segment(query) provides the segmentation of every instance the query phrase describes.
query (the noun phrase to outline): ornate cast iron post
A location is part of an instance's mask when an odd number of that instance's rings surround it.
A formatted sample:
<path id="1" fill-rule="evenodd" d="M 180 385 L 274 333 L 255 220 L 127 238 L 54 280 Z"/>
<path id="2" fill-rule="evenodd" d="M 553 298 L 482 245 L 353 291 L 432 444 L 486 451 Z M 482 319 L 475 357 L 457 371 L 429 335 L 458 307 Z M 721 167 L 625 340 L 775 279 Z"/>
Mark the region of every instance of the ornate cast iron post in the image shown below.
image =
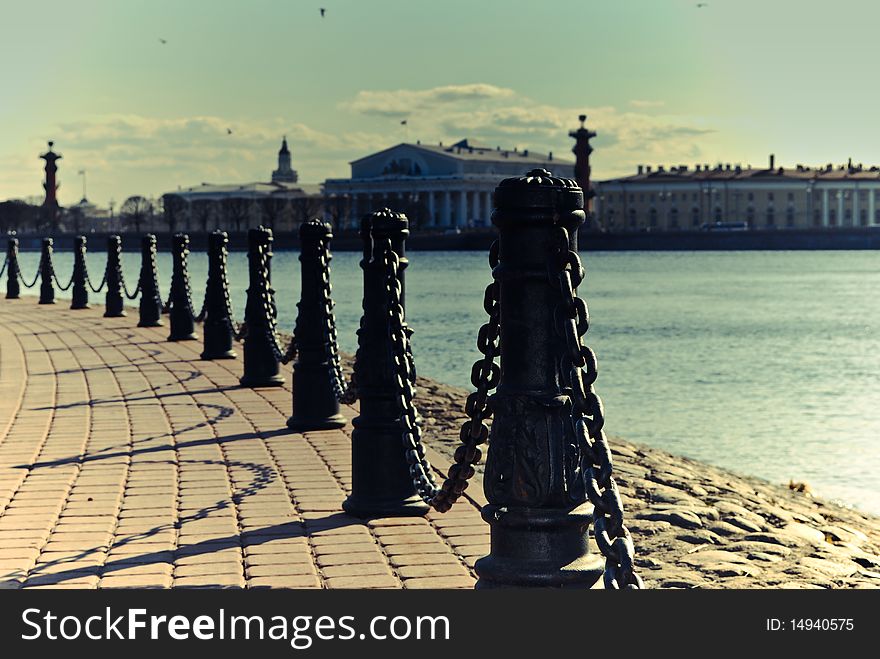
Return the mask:
<path id="1" fill-rule="evenodd" d="M 280 373 L 281 357 L 276 349 L 274 291 L 271 287 L 271 270 L 270 266 L 272 254 L 271 246 L 273 239 L 271 230 L 261 227 L 248 230 L 249 284 L 245 311 L 244 372 L 240 380 L 241 385 L 247 387 L 280 386 L 284 383 L 284 378 Z"/>
<path id="2" fill-rule="evenodd" d="M 53 276 L 54 272 L 52 259 L 54 242 L 52 238 L 43 238 L 42 241 L 40 265 L 40 281 L 41 279 L 39 304 L 55 304 L 55 294 L 53 282 Z"/>
<path id="3" fill-rule="evenodd" d="M 346 424 L 346 418 L 339 413 L 339 404 L 333 386 L 335 375 L 334 367 L 329 358 L 328 346 L 330 318 L 327 313 L 328 304 L 332 305 L 332 301 L 324 300 L 325 291 L 329 292 L 329 263 L 330 257 L 328 247 L 332 234 L 330 225 L 313 219 L 300 225 L 301 298 L 298 304 L 298 312 L 294 335 L 297 349 L 297 359 L 293 367 L 293 415 L 286 421 L 289 428 L 299 431 L 340 428 Z"/>
<path id="4" fill-rule="evenodd" d="M 7 271 L 6 299 L 20 299 L 20 269 L 18 261 L 18 247 L 19 243 L 18 238 L 14 237 L 8 238 L 7 255 L 8 260 Z"/>
<path id="5" fill-rule="evenodd" d="M 86 257 L 86 236 L 79 235 L 74 238 L 74 258 L 71 309 L 84 309 L 89 308 L 88 299 Z"/>
<path id="6" fill-rule="evenodd" d="M 360 413 L 352 422 L 352 493 L 343 504 L 344 511 L 357 517 L 422 516 L 429 510 L 415 489 L 401 440 L 400 412 L 396 396 L 395 369 L 391 361 L 391 340 L 389 329 L 383 248 L 389 239 L 396 254 L 400 257 L 399 278 L 402 290 L 404 286 L 403 272 L 408 264 L 405 254 L 405 240 L 409 233 L 407 216 L 383 208 L 363 218 L 361 224 L 361 235 L 364 241 L 364 257 L 361 264 L 364 274 L 363 314 L 358 335 L 359 346 L 354 371 L 359 391 Z M 405 301 L 401 292 L 401 304 Z"/>
<path id="7" fill-rule="evenodd" d="M 601 557 L 588 553 L 588 527 L 593 522 L 592 507 L 587 499 L 584 471 L 585 458 L 572 419 L 572 392 L 562 365 L 567 352 L 566 342 L 557 336 L 557 325 L 576 321 L 557 311 L 565 304 L 552 264 L 563 267 L 554 256 L 559 248 L 559 227 L 567 230 L 568 249 L 577 251 L 577 230 L 585 220 L 583 193 L 574 181 L 552 177 L 546 170 L 533 170 L 524 177 L 504 180 L 495 190 L 496 210 L 491 220 L 499 229 L 500 261 L 492 274 L 500 286 L 500 340 L 501 378 L 490 405 L 494 413 L 484 477 L 484 488 L 488 503 L 481 514 L 491 527 L 491 553 L 477 562 L 478 587 L 517 586 L 548 586 L 591 587 L 604 573 Z"/>
<path id="8" fill-rule="evenodd" d="M 225 231 L 215 231 L 209 235 L 208 258 L 209 262 L 204 305 L 204 348 L 200 358 L 205 360 L 224 359 L 233 359 L 238 356 L 233 349 L 235 329 L 233 323 L 229 292 L 227 269 L 227 255 L 228 237 Z"/>
<path id="9" fill-rule="evenodd" d="M 122 287 L 122 272 L 121 257 L 122 249 L 121 238 L 118 234 L 108 236 L 107 250 L 106 277 L 107 291 L 105 295 L 105 310 L 104 317 L 121 317 L 125 315 Z"/>
<path id="10" fill-rule="evenodd" d="M 155 327 L 163 325 L 161 317 L 163 304 L 159 288 L 156 257 L 157 257 L 157 247 L 156 236 L 152 234 L 147 234 L 141 237 L 141 268 L 139 276 L 140 299 L 139 306 L 139 327 Z"/>
<path id="11" fill-rule="evenodd" d="M 192 307 L 191 295 L 187 263 L 189 239 L 187 234 L 178 233 L 173 236 L 172 247 L 173 270 L 171 283 L 169 311 L 170 327 L 169 341 L 196 340 L 194 313 Z"/>

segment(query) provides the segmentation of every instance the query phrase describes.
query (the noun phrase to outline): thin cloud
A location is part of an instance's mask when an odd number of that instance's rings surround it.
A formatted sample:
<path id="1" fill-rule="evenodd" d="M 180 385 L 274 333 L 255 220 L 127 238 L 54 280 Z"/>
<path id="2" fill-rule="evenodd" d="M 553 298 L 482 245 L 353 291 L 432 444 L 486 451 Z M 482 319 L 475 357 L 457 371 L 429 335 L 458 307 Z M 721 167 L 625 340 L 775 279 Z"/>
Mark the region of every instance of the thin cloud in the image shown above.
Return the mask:
<path id="1" fill-rule="evenodd" d="M 478 83 L 476 84 L 449 85 L 423 90 L 367 91 L 359 91 L 351 101 L 342 104 L 341 108 L 365 115 L 402 118 L 414 113 L 418 113 L 436 108 L 441 105 L 450 105 L 464 102 L 468 103 L 509 98 L 516 94 L 513 90 L 489 84 Z"/>
<path id="2" fill-rule="evenodd" d="M 630 101 L 629 104 L 635 108 L 644 109 L 657 108 L 665 106 L 665 102 L 658 100 L 642 100 L 636 99 Z"/>

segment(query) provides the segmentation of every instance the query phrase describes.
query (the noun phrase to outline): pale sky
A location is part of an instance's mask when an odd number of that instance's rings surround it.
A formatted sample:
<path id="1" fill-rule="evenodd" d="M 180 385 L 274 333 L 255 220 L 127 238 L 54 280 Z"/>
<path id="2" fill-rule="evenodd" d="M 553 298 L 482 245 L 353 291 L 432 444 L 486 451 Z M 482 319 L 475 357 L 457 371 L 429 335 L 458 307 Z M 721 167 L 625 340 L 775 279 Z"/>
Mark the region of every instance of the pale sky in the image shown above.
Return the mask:
<path id="1" fill-rule="evenodd" d="M 596 179 L 631 172 L 637 164 L 749 163 L 764 166 L 771 151 L 782 165 L 853 161 L 880 165 L 878 57 L 880 53 L 880 3 L 869 0 L 707 0 L 704 8 L 689 0 L 442 0 L 0 0 L 0 199 L 42 195 L 41 154 L 50 138 L 60 153 L 61 205 L 76 203 L 83 194 L 79 170 L 87 170 L 88 198 L 102 206 L 136 193 L 151 196 L 201 182 L 222 183 L 268 180 L 282 135 L 287 134 L 301 183 L 349 175 L 348 161 L 403 141 L 450 142 L 466 137 L 493 146 L 528 148 L 570 158 L 568 133 L 582 111 L 595 131 L 593 162 Z"/>

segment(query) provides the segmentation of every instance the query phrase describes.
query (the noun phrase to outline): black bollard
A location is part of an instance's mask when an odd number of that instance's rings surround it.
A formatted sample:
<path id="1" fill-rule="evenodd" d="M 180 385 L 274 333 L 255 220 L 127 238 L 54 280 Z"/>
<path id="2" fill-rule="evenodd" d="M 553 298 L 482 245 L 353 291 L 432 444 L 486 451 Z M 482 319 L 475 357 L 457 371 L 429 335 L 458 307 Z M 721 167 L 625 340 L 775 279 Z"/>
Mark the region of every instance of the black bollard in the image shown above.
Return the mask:
<path id="1" fill-rule="evenodd" d="M 343 504 L 344 511 L 357 517 L 420 516 L 428 512 L 428 506 L 416 492 L 402 443 L 399 408 L 389 329 L 384 257 L 384 247 L 389 239 L 393 249 L 400 259 L 399 278 L 402 290 L 404 286 L 403 272 L 408 264 L 405 254 L 405 240 L 409 233 L 407 216 L 385 208 L 364 217 L 361 224 L 361 235 L 364 241 L 364 257 L 361 264 L 364 274 L 363 314 L 358 332 L 358 349 L 354 372 L 359 391 L 360 413 L 352 422 L 352 492 Z"/>
<path id="2" fill-rule="evenodd" d="M 589 459 L 579 438 L 573 410 L 572 365 L 590 351 L 579 344 L 579 337 L 586 329 L 586 308 L 581 301 L 571 302 L 571 293 L 583 276 L 576 254 L 578 228 L 585 220 L 583 193 L 574 181 L 554 177 L 544 170 L 533 170 L 524 177 L 503 180 L 494 193 L 496 210 L 491 219 L 499 231 L 499 262 L 492 272 L 499 288 L 501 377 L 496 392 L 489 401 L 494 414 L 484 475 L 484 489 L 488 502 L 481 514 L 491 527 L 491 553 L 477 562 L 478 588 L 510 586 L 563 587 L 591 588 L 603 574 L 603 560 L 588 550 L 588 529 L 593 520 L 593 509 L 587 497 Z M 588 381 L 589 374 L 576 369 L 581 386 L 599 403 Z M 561 290 L 560 280 L 567 276 L 570 283 L 568 299 Z M 572 331 L 571 341 L 559 337 L 558 332 Z"/>
<path id="3" fill-rule="evenodd" d="M 346 418 L 340 414 L 333 381 L 336 376 L 334 365 L 328 357 L 329 324 L 331 320 L 332 301 L 329 297 L 329 243 L 332 238 L 331 225 L 315 220 L 301 223 L 299 232 L 301 251 L 299 258 L 301 263 L 301 293 L 294 335 L 297 349 L 297 359 L 293 367 L 293 415 L 286 421 L 289 428 L 299 431 L 341 428 L 347 423 Z"/>
<path id="4" fill-rule="evenodd" d="M 105 272 L 107 289 L 105 296 L 105 310 L 104 317 L 122 317 L 126 315 L 123 298 L 122 287 L 123 276 L 122 272 L 121 259 L 122 247 L 120 235 L 109 235 L 107 243 L 107 259 Z"/>
<path id="5" fill-rule="evenodd" d="M 88 301 L 86 255 L 86 236 L 79 235 L 74 238 L 74 260 L 72 284 L 72 294 L 71 309 L 85 309 L 89 308 Z"/>
<path id="6" fill-rule="evenodd" d="M 203 330 L 204 334 L 204 348 L 200 358 L 205 360 L 224 359 L 235 359 L 237 355 L 233 348 L 235 337 L 229 293 L 229 287 L 227 271 L 227 257 L 228 235 L 223 231 L 214 231 L 209 235 L 208 258 L 208 274 L 205 291 L 204 316 Z"/>
<path id="7" fill-rule="evenodd" d="M 54 242 L 52 238 L 43 238 L 42 241 L 40 265 L 40 281 L 41 279 L 39 304 L 55 304 L 55 293 L 53 280 L 54 268 L 52 260 Z"/>
<path id="8" fill-rule="evenodd" d="M 173 236 L 172 247 L 173 270 L 171 283 L 169 311 L 170 327 L 169 341 L 196 340 L 194 313 L 192 307 L 191 293 L 187 265 L 189 238 L 186 234 L 178 233 Z"/>
<path id="9" fill-rule="evenodd" d="M 157 247 L 156 236 L 152 234 L 147 234 L 141 237 L 141 269 L 139 275 L 139 282 L 140 294 L 138 327 L 156 327 L 164 325 L 161 318 L 163 303 L 159 289 L 157 266 Z"/>
<path id="10" fill-rule="evenodd" d="M 249 284 L 245 311 L 244 364 L 244 373 L 240 380 L 241 385 L 247 387 L 281 386 L 284 382 L 284 378 L 280 373 L 281 360 L 275 345 L 275 312 L 274 291 L 271 287 L 271 244 L 273 239 L 271 230 L 262 227 L 248 230 Z"/>
<path id="11" fill-rule="evenodd" d="M 19 242 L 17 237 L 11 237 L 8 239 L 7 252 L 7 272 L 6 299 L 20 299 L 20 269 L 18 261 L 18 250 Z"/>

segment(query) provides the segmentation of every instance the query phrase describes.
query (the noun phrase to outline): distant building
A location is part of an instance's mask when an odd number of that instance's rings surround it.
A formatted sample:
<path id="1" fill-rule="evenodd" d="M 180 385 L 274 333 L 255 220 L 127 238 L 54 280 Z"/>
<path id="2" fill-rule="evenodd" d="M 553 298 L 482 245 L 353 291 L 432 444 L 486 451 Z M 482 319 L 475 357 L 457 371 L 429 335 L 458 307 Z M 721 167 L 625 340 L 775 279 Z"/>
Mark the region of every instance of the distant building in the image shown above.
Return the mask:
<path id="1" fill-rule="evenodd" d="M 777 167 L 771 154 L 767 169 L 729 164 L 657 167 L 639 165 L 634 175 L 597 182 L 594 208 L 599 222 L 606 231 L 675 231 L 720 228 L 789 229 L 856 227 L 880 227 L 880 167 L 866 167 L 849 162 L 845 165 L 810 167 L 798 164 L 793 168 Z"/>
<path id="2" fill-rule="evenodd" d="M 283 139 L 281 148 L 278 154 L 278 169 L 272 172 L 271 179 L 272 183 L 296 183 L 298 180 L 298 175 L 296 171 L 291 168 L 291 156 L 285 136 Z"/>
<path id="3" fill-rule="evenodd" d="M 574 177 L 574 162 L 554 158 L 553 154 L 536 153 L 528 150 L 505 150 L 474 144 L 466 138 L 449 146 L 403 143 L 351 162 L 351 177 L 346 179 L 327 179 L 324 184 L 325 208 L 328 217 L 344 229 L 356 227 L 361 216 L 384 206 L 405 212 L 413 227 L 454 228 L 489 225 L 492 209 L 492 193 L 503 178 L 522 175 L 531 169 L 540 167 L 548 169 L 555 175 L 570 178 Z"/>
<path id="4" fill-rule="evenodd" d="M 291 230 L 310 217 L 322 215 L 322 199 L 319 185 L 298 184 L 298 172 L 291 167 L 291 154 L 285 136 L 278 154 L 278 166 L 272 173 L 270 182 L 257 182 L 222 184 L 202 183 L 162 195 L 165 223 L 169 228 L 208 231 L 215 229 L 231 231 L 243 231 L 262 224 L 278 230 Z"/>

